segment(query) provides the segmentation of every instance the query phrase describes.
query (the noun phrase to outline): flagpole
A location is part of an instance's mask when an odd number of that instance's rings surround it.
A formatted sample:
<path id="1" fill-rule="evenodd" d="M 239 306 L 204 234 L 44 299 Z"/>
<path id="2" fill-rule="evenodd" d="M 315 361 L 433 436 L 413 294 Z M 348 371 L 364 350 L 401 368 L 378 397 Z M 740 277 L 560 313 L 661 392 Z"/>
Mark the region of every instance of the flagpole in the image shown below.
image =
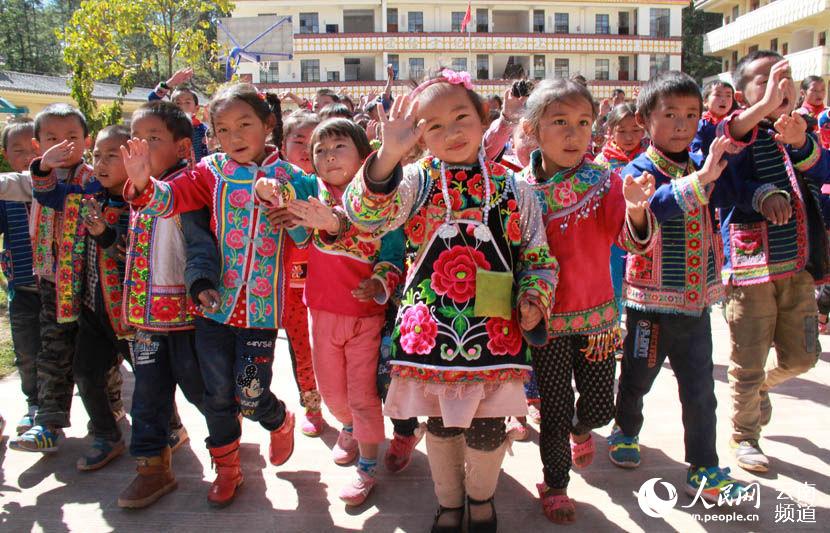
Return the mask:
<path id="1" fill-rule="evenodd" d="M 473 60 L 471 44 L 471 31 L 472 19 L 471 0 L 468 0 L 468 8 L 470 15 L 470 20 L 467 25 L 468 40 L 467 38 L 468 46 L 468 57 L 469 63 L 468 67 L 469 71 L 473 73 L 473 79 L 477 78 L 476 66 L 474 65 Z"/>

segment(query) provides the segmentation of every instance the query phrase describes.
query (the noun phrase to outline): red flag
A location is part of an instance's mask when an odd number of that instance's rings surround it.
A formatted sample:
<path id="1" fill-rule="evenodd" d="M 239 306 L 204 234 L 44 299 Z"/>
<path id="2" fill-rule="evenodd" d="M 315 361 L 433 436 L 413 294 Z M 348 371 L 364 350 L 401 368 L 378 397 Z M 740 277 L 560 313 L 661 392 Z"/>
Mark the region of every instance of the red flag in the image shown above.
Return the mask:
<path id="1" fill-rule="evenodd" d="M 468 6 L 464 17 L 461 24 L 461 32 L 467 31 L 466 30 L 468 25 L 471 21 L 471 0 L 468 0 Z"/>

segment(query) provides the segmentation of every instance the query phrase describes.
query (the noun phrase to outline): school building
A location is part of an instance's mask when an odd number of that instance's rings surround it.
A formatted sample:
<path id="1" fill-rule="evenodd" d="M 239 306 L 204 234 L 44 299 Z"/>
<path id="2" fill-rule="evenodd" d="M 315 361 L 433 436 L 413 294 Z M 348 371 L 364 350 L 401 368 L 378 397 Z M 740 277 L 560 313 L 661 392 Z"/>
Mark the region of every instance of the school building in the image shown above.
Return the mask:
<path id="1" fill-rule="evenodd" d="M 397 80 L 416 79 L 438 64 L 471 72 L 481 93 L 494 94 L 503 92 L 512 79 L 525 77 L 535 79 L 584 75 L 597 98 L 608 97 L 615 87 L 623 88 L 628 93 L 657 72 L 681 67 L 682 10 L 689 2 L 682 0 L 652 0 L 514 1 L 472 2 L 469 33 L 460 31 L 468 5 L 467 0 L 421 0 L 417 2 L 393 0 L 306 0 L 300 3 L 284 0 L 236 0 L 233 17 L 290 16 L 293 26 L 293 58 L 283 61 L 241 62 L 238 72 L 242 78 L 269 88 L 292 91 L 308 98 L 321 86 L 346 91 L 356 95 L 383 88 L 388 63 L 394 66 Z M 403 81 L 397 83 L 395 91 L 404 91 Z"/>

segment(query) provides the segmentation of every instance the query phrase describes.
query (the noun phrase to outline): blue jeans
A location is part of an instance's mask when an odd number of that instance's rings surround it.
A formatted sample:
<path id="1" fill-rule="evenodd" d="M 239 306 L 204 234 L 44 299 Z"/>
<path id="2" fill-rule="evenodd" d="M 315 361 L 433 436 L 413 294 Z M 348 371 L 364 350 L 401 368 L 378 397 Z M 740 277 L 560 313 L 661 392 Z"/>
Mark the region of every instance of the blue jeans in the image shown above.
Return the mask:
<path id="1" fill-rule="evenodd" d="M 144 457 L 158 456 L 168 444 L 171 416 L 173 411 L 176 385 L 180 387 L 186 398 L 203 412 L 204 385 L 195 352 L 194 332 L 190 330 L 165 333 L 155 333 L 147 331 L 137 331 L 135 340 L 131 344 L 135 381 L 132 408 L 132 437 L 129 451 L 133 456 Z"/>
<path id="2" fill-rule="evenodd" d="M 270 390 L 273 371 L 274 352 L 277 330 L 259 329 L 246 329 L 225 325 L 209 319 L 196 317 L 196 343 L 200 369 L 205 383 L 205 414 L 209 432 L 208 447 L 221 447 L 240 439 L 241 430 L 238 418 L 239 413 L 251 420 L 258 421 L 267 431 L 273 431 L 282 425 L 286 415 L 285 406 Z"/>
<path id="3" fill-rule="evenodd" d="M 684 429 L 685 461 L 696 467 L 718 466 L 718 456 L 716 450 L 716 399 L 714 393 L 711 328 L 709 310 L 704 311 L 700 317 L 647 312 L 627 308 L 626 335 L 616 406 L 616 422 L 626 436 L 632 437 L 639 434 L 643 424 L 643 398 L 649 391 L 667 356 L 677 380 L 682 412 L 682 421 Z"/>

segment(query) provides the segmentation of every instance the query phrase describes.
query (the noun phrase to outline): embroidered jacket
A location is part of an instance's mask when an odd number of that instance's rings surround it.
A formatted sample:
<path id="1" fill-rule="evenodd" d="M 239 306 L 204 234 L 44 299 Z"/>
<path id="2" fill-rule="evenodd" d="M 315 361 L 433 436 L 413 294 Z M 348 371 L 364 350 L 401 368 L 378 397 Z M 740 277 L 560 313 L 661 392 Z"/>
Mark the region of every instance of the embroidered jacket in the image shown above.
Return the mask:
<path id="1" fill-rule="evenodd" d="M 711 144 L 717 136 L 717 126 L 723 121 L 725 117 L 717 117 L 708 111 L 705 111 L 698 123 L 698 127 L 697 132 L 690 146 L 690 151 L 694 153 L 700 153 L 704 158 L 708 155 Z"/>
<path id="2" fill-rule="evenodd" d="M 404 256 L 404 231 L 399 228 L 377 238 L 362 231 L 343 217 L 338 235 L 329 235 L 324 232 L 314 231 L 310 234 L 311 245 L 308 249 L 308 277 L 305 284 L 304 301 L 308 308 L 346 315 L 362 317 L 383 314 L 386 308 L 386 303 L 401 281 Z M 385 295 L 368 302 L 361 302 L 350 294 L 366 278 L 375 278 L 383 284 Z M 318 198 L 325 205 L 332 207 L 341 206 L 342 194 L 318 178 L 319 193 Z"/>
<path id="3" fill-rule="evenodd" d="M 57 323 L 67 323 L 76 321 L 79 315 L 82 295 L 85 263 L 86 229 L 81 219 L 81 199 L 96 194 L 101 190 L 100 183 L 94 179 L 92 167 L 82 162 L 71 169 L 55 169 L 45 173 L 40 170 L 40 159 L 35 159 L 30 166 L 34 197 L 36 201 L 33 205 L 33 251 L 34 269 L 37 276 L 54 281 L 56 286 L 57 306 Z"/>
<path id="4" fill-rule="evenodd" d="M 559 284 L 550 322 L 550 334 L 554 336 L 575 335 L 589 335 L 590 339 L 586 356 L 590 359 L 603 359 L 612 353 L 621 341 L 617 308 L 609 269 L 596 266 L 609 264 L 611 245 L 615 243 L 626 251 L 641 254 L 649 250 L 656 239 L 657 228 L 654 215 L 647 210 L 648 230 L 644 238 L 639 238 L 627 220 L 621 180 L 616 172 L 612 173 L 601 166 L 586 159 L 576 167 L 558 173 L 546 180 L 538 178 L 541 168 L 541 152 L 537 149 L 531 156 L 531 163 L 519 177 L 531 183 L 540 202 L 550 251 L 559 263 Z"/>
<path id="5" fill-rule="evenodd" d="M 671 160 L 652 145 L 622 170 L 622 174 L 637 177 L 648 171 L 655 177 L 657 189 L 649 204 L 660 226 L 660 231 L 652 248 L 645 255 L 628 255 L 623 295 L 627 307 L 648 311 L 698 316 L 709 306 L 721 300 L 725 295 L 725 289 L 720 281 L 719 274 L 722 263 L 722 247 L 713 222 L 713 210 L 715 206 L 726 205 L 733 201 L 732 186 L 723 176 L 714 184 L 702 187 L 695 171 L 700 165 L 700 155 L 690 153 L 688 163 L 679 163 Z"/>
<path id="6" fill-rule="evenodd" d="M 830 179 L 830 156 L 810 134 L 803 150 L 794 150 L 775 141 L 769 124 L 756 128 L 744 139 L 734 141 L 745 149 L 730 158 L 726 172 L 736 181 L 753 184 L 758 192 L 749 203 L 740 204 L 723 211 L 721 215 L 725 262 L 722 274 L 724 282 L 739 285 L 750 285 L 789 277 L 808 268 L 818 281 L 827 276 L 830 263 L 829 248 L 821 214 L 820 186 Z M 759 211 L 764 198 L 783 190 L 790 198 L 793 210 L 790 221 L 782 225 L 770 225 Z M 731 117 L 720 124 L 719 131 L 728 136 Z"/>
<path id="7" fill-rule="evenodd" d="M 284 248 L 285 232 L 274 230 L 265 216 L 265 208 L 256 198 L 254 184 L 259 177 L 271 177 L 280 180 L 284 200 L 317 194 L 317 181 L 272 153 L 259 166 L 255 164 L 240 165 L 224 153 L 217 153 L 204 158 L 196 167 L 174 180 L 153 180 L 138 197 L 129 181 L 126 197 L 142 214 L 157 217 L 168 217 L 179 213 L 207 207 L 211 208 L 211 225 L 221 252 L 220 304 L 217 312 L 204 311 L 205 316 L 219 322 L 247 328 L 279 329 L 282 313 L 284 282 Z"/>
<path id="8" fill-rule="evenodd" d="M 612 139 L 606 142 L 601 151 L 594 159 L 594 163 L 603 167 L 611 171 L 618 171 L 624 167 L 636 157 L 643 152 L 645 148 L 642 143 L 631 151 L 627 151 L 618 146 Z"/>
<path id="9" fill-rule="evenodd" d="M 130 216 L 129 241 L 127 255 L 125 282 L 125 293 L 123 312 L 129 325 L 140 330 L 157 331 L 162 332 L 193 329 L 193 306 L 187 294 L 184 277 L 186 263 L 185 242 L 179 217 L 157 218 L 132 208 Z M 184 164 L 167 171 L 160 179 L 167 182 L 185 174 Z M 129 180 L 125 186 L 125 200 L 130 186 Z"/>
<path id="10" fill-rule="evenodd" d="M 446 187 L 442 187 L 441 160 L 428 157 L 395 172 L 385 184 L 367 182 L 364 169 L 375 159 L 372 154 L 344 194 L 344 205 L 349 219 L 362 228 L 380 235 L 403 225 L 406 238 L 407 257 L 411 258 L 392 342 L 392 370 L 399 376 L 443 383 L 474 381 L 495 382 L 526 378 L 530 369 L 527 341 L 540 345 L 547 342 L 548 319 L 552 305 L 558 267 L 545 239 L 539 206 L 528 183 L 515 181 L 513 174 L 497 163 L 487 162 L 491 195 L 485 224 L 485 201 L 487 188 L 480 165 L 450 167 L 445 174 Z M 481 271 L 508 273 L 513 279 L 512 318 L 476 316 L 477 278 L 488 279 Z M 543 310 L 543 320 L 532 332 L 523 332 L 519 326 L 515 309 L 524 297 L 534 302 Z"/>

